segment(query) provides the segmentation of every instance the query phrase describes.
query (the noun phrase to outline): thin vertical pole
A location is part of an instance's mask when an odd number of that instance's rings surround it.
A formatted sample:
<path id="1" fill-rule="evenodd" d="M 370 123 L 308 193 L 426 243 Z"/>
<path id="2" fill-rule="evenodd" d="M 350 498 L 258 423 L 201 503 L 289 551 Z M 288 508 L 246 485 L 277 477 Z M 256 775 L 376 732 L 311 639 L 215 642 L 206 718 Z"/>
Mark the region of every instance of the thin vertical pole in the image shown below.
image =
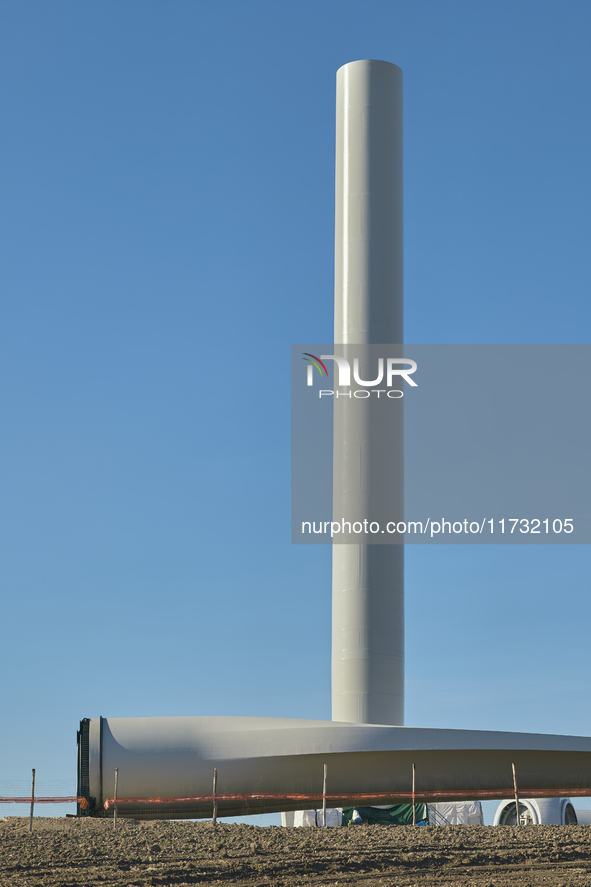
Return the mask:
<path id="1" fill-rule="evenodd" d="M 415 789 L 415 781 L 416 773 L 415 762 L 412 765 L 412 795 L 413 817 L 413 826 L 416 826 L 416 812 Z"/>
<path id="2" fill-rule="evenodd" d="M 214 768 L 213 773 L 213 812 L 212 823 L 213 827 L 216 827 L 217 821 L 217 801 L 216 797 L 217 783 L 217 768 Z"/>
<path id="3" fill-rule="evenodd" d="M 118 787 L 118 768 L 115 768 L 114 789 L 114 828 L 118 827 L 117 826 L 117 817 L 118 811 L 117 807 Z"/>
<path id="4" fill-rule="evenodd" d="M 515 765 L 516 764 L 512 763 L 512 768 L 513 778 L 515 797 L 516 821 L 516 825 L 520 824 L 519 804 L 518 797 L 518 793 L 516 777 L 516 772 Z"/>
<path id="5" fill-rule="evenodd" d="M 34 805 L 35 783 L 35 770 L 33 767 L 32 772 L 32 777 L 31 800 L 30 813 L 29 828 L 29 832 L 32 832 L 33 819 L 34 811 Z"/>
<path id="6" fill-rule="evenodd" d="M 327 780 L 327 766 L 328 765 L 324 764 L 323 787 L 323 823 L 322 821 L 323 826 L 326 826 L 326 802 Z"/>

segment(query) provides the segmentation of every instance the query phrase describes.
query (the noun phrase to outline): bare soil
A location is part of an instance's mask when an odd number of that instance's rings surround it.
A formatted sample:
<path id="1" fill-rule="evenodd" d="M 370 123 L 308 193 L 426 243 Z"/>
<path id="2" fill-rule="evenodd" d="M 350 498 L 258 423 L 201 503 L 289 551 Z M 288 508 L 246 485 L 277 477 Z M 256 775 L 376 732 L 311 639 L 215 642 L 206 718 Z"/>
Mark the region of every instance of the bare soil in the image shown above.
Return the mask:
<path id="1" fill-rule="evenodd" d="M 164 822 L 119 820 L 115 831 L 112 820 L 35 818 L 32 834 L 28 833 L 28 819 L 12 817 L 0 821 L 0 887 L 31 885 L 48 887 L 176 885 L 235 885 L 239 887 L 299 887 L 303 885 L 352 885 L 364 887 L 459 885 L 478 887 L 535 887 L 591 887 L 591 826 L 445 827 L 356 826 L 345 828 L 265 828 L 234 824 L 218 824 L 215 830 L 209 822 Z"/>

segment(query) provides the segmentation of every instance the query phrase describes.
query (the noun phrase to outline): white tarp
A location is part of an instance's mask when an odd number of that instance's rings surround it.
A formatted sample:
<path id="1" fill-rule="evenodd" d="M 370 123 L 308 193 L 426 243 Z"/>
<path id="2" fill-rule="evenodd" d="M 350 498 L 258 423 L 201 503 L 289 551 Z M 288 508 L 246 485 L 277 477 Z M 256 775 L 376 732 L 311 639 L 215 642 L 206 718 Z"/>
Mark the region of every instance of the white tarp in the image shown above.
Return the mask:
<path id="1" fill-rule="evenodd" d="M 294 827 L 309 826 L 323 826 L 323 809 L 309 810 L 295 811 L 294 816 Z M 326 813 L 326 826 L 341 826 L 342 822 L 342 808 L 327 808 Z"/>
<path id="2" fill-rule="evenodd" d="M 429 804 L 429 821 L 431 825 L 483 825 L 484 821 L 481 803 L 478 801 L 468 801 L 464 802 L 441 802 L 433 804 Z M 434 810 L 434 815 L 430 812 Z"/>

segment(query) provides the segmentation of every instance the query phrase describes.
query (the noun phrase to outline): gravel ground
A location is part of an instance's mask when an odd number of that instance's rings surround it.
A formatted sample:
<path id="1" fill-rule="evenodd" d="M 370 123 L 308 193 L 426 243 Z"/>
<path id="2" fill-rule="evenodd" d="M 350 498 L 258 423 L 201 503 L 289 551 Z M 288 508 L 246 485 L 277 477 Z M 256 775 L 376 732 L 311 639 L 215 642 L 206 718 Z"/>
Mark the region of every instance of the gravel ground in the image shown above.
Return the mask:
<path id="1" fill-rule="evenodd" d="M 358 826 L 346 828 L 293 829 L 220 823 L 214 830 L 210 822 L 139 822 L 120 819 L 115 831 L 112 820 L 36 818 L 32 834 L 28 834 L 28 819 L 11 817 L 0 821 L 0 887 L 35 885 L 46 887 L 177 885 L 234 885 L 292 887 L 303 885 L 357 885 L 364 887 L 399 885 L 473 885 L 477 887 L 512 887 L 519 885 L 566 887 L 591 887 L 591 826 L 453 827 L 416 827 Z"/>

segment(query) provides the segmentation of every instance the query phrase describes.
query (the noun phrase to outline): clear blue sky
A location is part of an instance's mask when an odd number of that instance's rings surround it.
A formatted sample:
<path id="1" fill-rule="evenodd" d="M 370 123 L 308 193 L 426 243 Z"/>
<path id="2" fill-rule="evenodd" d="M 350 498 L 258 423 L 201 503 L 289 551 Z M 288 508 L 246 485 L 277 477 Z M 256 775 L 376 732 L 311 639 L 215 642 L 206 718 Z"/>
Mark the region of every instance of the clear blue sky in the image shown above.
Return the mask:
<path id="1" fill-rule="evenodd" d="M 1 156 L 0 504 L 1 674 L 0 781 L 27 780 L 33 765 L 41 778 L 75 781 L 75 733 L 81 717 L 234 714 L 330 718 L 330 548 L 290 546 L 290 343 L 331 341 L 332 329 L 335 71 L 354 58 L 380 58 L 398 63 L 405 76 L 405 247 L 406 339 L 410 342 L 590 342 L 591 7 L 587 2 L 307 0 L 294 4 L 216 0 L 47 2 L 6 0 L 0 8 L 0 81 L 3 85 Z M 589 641 L 591 556 L 588 547 L 413 546 L 407 557 L 407 724 L 591 734 Z"/>

